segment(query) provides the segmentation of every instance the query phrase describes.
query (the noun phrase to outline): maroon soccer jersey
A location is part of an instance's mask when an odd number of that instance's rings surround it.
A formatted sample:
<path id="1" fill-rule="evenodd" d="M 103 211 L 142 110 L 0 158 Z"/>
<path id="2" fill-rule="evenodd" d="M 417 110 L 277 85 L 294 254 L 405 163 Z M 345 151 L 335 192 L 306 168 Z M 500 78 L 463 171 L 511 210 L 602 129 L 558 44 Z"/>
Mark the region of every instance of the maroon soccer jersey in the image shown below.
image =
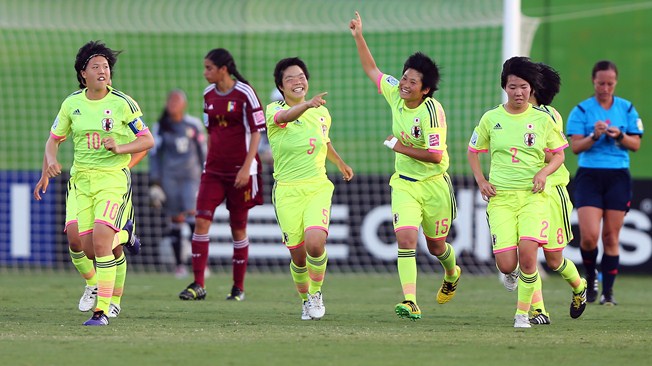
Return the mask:
<path id="1" fill-rule="evenodd" d="M 224 175 L 236 175 L 243 164 L 250 147 L 249 145 L 251 133 L 256 131 L 263 132 L 265 128 L 265 117 L 259 100 L 253 88 L 237 80 L 233 88 L 225 94 L 220 93 L 214 84 L 209 85 L 204 91 L 204 122 L 207 128 L 210 141 L 210 146 L 207 156 L 205 170 L 209 173 Z M 250 174 L 256 174 L 261 172 L 260 156 L 256 155 L 256 160 L 252 162 Z"/>

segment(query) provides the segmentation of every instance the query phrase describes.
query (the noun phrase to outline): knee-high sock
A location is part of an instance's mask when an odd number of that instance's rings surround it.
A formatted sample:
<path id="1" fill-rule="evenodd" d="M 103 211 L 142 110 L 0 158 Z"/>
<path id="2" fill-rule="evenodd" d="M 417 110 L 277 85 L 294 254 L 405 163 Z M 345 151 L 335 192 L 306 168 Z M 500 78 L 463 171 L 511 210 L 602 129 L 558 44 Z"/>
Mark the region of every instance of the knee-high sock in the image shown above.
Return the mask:
<path id="1" fill-rule="evenodd" d="M 181 233 L 181 229 L 176 223 L 172 225 L 177 225 L 170 229 L 168 238 L 170 238 L 172 248 L 175 261 L 175 265 L 179 265 L 182 264 L 181 253 L 182 238 Z"/>
<path id="2" fill-rule="evenodd" d="M 581 291 L 581 287 L 582 281 L 578 271 L 574 263 L 566 258 L 564 258 L 561 264 L 558 269 L 554 269 L 554 271 L 560 274 L 565 281 L 569 283 L 575 293 L 579 293 Z"/>
<path id="3" fill-rule="evenodd" d="M 619 261 L 619 256 L 615 256 L 603 255 L 601 264 L 602 268 L 602 289 L 603 293 L 611 293 L 616 277 L 618 273 Z"/>
<path id="4" fill-rule="evenodd" d="M 209 240 L 209 234 L 205 234 L 201 235 L 197 234 L 193 234 L 192 241 L 192 264 L 194 276 L 194 281 L 202 287 L 205 287 L 205 275 L 204 275 L 208 260 Z"/>
<path id="5" fill-rule="evenodd" d="M 530 305 L 533 301 L 533 296 L 537 291 L 541 298 L 538 304 L 540 306 L 535 308 L 545 312 L 545 308 L 543 305 L 543 299 L 541 295 L 541 280 L 537 270 L 535 268 L 535 272 L 531 274 L 526 274 L 521 271 L 519 276 L 518 291 L 518 298 L 516 314 L 528 314 L 530 307 Z"/>
<path id="6" fill-rule="evenodd" d="M 441 255 L 437 257 L 443 267 L 445 271 L 450 271 L 455 269 L 456 264 L 456 260 L 454 248 L 448 243 L 446 243 L 446 248 L 445 252 Z M 451 276 L 445 273 L 444 279 L 449 282 L 454 282 L 459 277 L 456 272 Z"/>
<path id="7" fill-rule="evenodd" d="M 101 257 L 96 257 L 96 262 L 98 282 L 98 292 L 96 310 L 102 310 L 106 314 L 108 312 L 116 277 L 116 262 L 115 257 L 112 255 Z"/>
<path id="8" fill-rule="evenodd" d="M 398 255 L 397 266 L 400 280 L 405 300 L 409 300 L 416 303 L 416 283 L 417 279 L 416 256 L 416 250 L 412 249 L 398 249 Z"/>
<path id="9" fill-rule="evenodd" d="M 321 290 L 323 283 L 328 260 L 327 252 L 325 250 L 322 255 L 318 257 L 312 257 L 309 255 L 307 255 L 307 268 L 310 279 L 309 292 L 311 295 Z"/>
<path id="10" fill-rule="evenodd" d="M 75 267 L 81 275 L 85 280 L 87 285 L 92 286 L 97 286 L 97 278 L 95 268 L 92 260 L 87 257 L 83 251 L 79 252 L 75 252 L 69 247 L 69 253 L 72 262 Z"/>
<path id="11" fill-rule="evenodd" d="M 124 286 L 126 280 L 127 266 L 127 262 L 126 257 L 123 252 L 120 257 L 116 261 L 116 275 L 111 302 L 117 305 L 120 305 L 122 294 L 123 296 Z"/>
<path id="12" fill-rule="evenodd" d="M 291 261 L 290 266 L 290 271 L 297 290 L 299 294 L 303 301 L 306 301 L 308 297 L 309 285 L 310 279 L 308 273 L 307 267 L 300 267 L 295 264 Z"/>
<path id="13" fill-rule="evenodd" d="M 243 291 L 244 291 L 244 282 L 248 260 L 249 239 L 246 237 L 242 240 L 233 242 L 233 246 L 234 248 L 232 260 L 233 274 L 233 282 L 236 287 Z"/>
<path id="14" fill-rule="evenodd" d="M 598 252 L 597 248 L 588 251 L 581 249 L 580 250 L 586 275 L 589 279 L 594 277 Z"/>

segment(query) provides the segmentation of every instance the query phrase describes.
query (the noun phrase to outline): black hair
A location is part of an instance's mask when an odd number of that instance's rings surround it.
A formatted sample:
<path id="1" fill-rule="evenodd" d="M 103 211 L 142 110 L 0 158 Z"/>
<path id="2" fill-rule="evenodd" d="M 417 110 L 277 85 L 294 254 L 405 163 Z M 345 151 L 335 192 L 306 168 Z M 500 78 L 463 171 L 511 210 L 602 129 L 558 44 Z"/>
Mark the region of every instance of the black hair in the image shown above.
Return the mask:
<path id="1" fill-rule="evenodd" d="M 232 75 L 236 77 L 237 80 L 246 84 L 250 84 L 238 71 L 233 56 L 226 49 L 222 48 L 218 48 L 210 51 L 209 50 L 208 54 L 204 57 L 214 63 L 218 68 L 225 66 L 227 67 L 227 71 Z"/>
<path id="2" fill-rule="evenodd" d="M 540 70 L 541 80 L 541 84 L 537 90 L 535 96 L 538 103 L 542 105 L 551 105 L 554 98 L 560 91 L 561 79 L 559 73 L 555 69 L 548 65 L 543 63 L 536 63 Z"/>
<path id="3" fill-rule="evenodd" d="M 80 73 L 87 68 L 86 67 L 91 59 L 96 56 L 104 56 L 108 62 L 112 79 L 114 76 L 113 68 L 117 62 L 117 57 L 123 51 L 114 51 L 106 46 L 102 41 L 98 40 L 99 41 L 90 41 L 81 47 L 77 53 L 74 66 L 75 68 L 80 88 L 86 88 L 86 82 Z"/>
<path id="4" fill-rule="evenodd" d="M 594 66 L 592 70 L 592 79 L 595 79 L 597 72 L 601 71 L 612 70 L 615 72 L 616 76 L 617 79 L 618 75 L 618 70 L 615 64 L 615 63 L 612 62 L 608 60 L 602 60 L 597 62 Z"/>
<path id="5" fill-rule="evenodd" d="M 283 72 L 291 66 L 297 66 L 302 69 L 305 76 L 306 80 L 309 80 L 309 73 L 306 65 L 300 58 L 296 57 L 289 58 L 285 58 L 277 62 L 274 70 L 274 74 L 275 84 L 277 88 L 282 95 L 285 96 L 282 90 L 283 78 Z"/>
<path id="6" fill-rule="evenodd" d="M 174 89 L 168 93 L 166 101 L 166 105 L 163 110 L 158 120 L 159 124 L 159 136 L 166 132 L 172 131 L 173 122 L 171 119 L 170 114 L 167 107 L 167 104 L 171 96 L 177 94 L 181 95 L 187 103 L 187 97 L 184 91 L 180 89 Z"/>
<path id="7" fill-rule="evenodd" d="M 416 70 L 422 74 L 422 90 L 429 88 L 429 92 L 423 96 L 425 97 L 432 97 L 435 91 L 438 90 L 438 85 L 440 78 L 439 67 L 435 62 L 422 52 L 416 52 L 405 61 L 403 69 L 403 74 L 409 69 Z"/>
<path id="8" fill-rule="evenodd" d="M 526 81 L 530 84 L 531 90 L 534 91 L 541 89 L 541 75 L 539 71 L 539 67 L 527 57 L 517 56 L 509 59 L 504 62 L 501 75 L 501 86 L 503 90 L 506 87 L 508 76 L 513 75 L 518 77 Z"/>

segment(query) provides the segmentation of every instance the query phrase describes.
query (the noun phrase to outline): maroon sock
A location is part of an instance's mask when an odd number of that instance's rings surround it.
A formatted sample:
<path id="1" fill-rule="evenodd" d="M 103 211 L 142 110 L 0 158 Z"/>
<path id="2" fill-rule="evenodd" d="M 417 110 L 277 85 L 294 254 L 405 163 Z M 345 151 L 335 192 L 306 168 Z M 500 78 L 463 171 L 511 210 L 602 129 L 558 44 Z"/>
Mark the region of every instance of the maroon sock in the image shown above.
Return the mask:
<path id="1" fill-rule="evenodd" d="M 209 234 L 200 235 L 196 234 L 193 234 L 192 239 L 192 266 L 194 274 L 194 281 L 202 287 L 205 287 L 205 271 L 207 264 L 208 260 L 209 242 Z"/>
<path id="2" fill-rule="evenodd" d="M 246 238 L 240 241 L 234 241 L 234 249 L 232 262 L 233 270 L 233 276 L 234 286 L 238 287 L 240 290 L 244 291 L 244 279 L 245 277 L 248 259 L 249 240 L 246 236 Z"/>

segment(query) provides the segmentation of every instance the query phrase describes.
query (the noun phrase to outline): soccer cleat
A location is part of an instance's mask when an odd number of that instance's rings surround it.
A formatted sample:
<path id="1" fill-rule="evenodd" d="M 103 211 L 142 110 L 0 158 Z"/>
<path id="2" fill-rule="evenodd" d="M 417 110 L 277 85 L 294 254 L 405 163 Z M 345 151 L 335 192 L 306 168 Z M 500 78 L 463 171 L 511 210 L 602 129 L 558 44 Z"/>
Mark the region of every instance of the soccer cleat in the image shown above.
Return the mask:
<path id="1" fill-rule="evenodd" d="M 107 316 L 110 318 L 117 318 L 120 313 L 121 309 L 120 305 L 111 302 L 109 308 L 109 310 Z"/>
<path id="2" fill-rule="evenodd" d="M 179 293 L 179 298 L 182 300 L 201 300 L 205 299 L 207 293 L 205 289 L 195 282 L 194 282 L 189 285 L 183 291 Z"/>
<path id="3" fill-rule="evenodd" d="M 307 307 L 309 316 L 314 320 L 318 320 L 322 318 L 325 314 L 325 307 L 323 303 L 323 299 L 321 291 L 318 291 L 314 294 L 308 294 L 308 303 Z"/>
<path id="4" fill-rule="evenodd" d="M 532 317 L 528 319 L 530 324 L 539 325 L 547 325 L 551 324 L 551 322 L 549 316 L 541 311 L 540 309 L 535 309 L 537 310 L 532 311 Z M 515 326 L 516 328 L 516 323 Z"/>
<path id="5" fill-rule="evenodd" d="M 126 221 L 125 225 L 122 229 L 128 232 L 128 239 L 124 246 L 131 254 L 135 255 L 139 253 L 141 245 L 140 240 L 134 232 L 134 228 L 133 221 L 129 219 Z"/>
<path id="6" fill-rule="evenodd" d="M 503 282 L 504 287 L 509 291 L 512 292 L 517 289 L 520 271 L 517 267 L 513 272 L 504 275 Z"/>
<path id="7" fill-rule="evenodd" d="M 591 274 L 587 273 L 586 279 L 588 284 L 586 298 L 587 296 L 587 302 L 592 303 L 596 301 L 598 293 L 599 288 L 598 287 L 598 271 L 594 270 L 593 274 Z"/>
<path id="8" fill-rule="evenodd" d="M 440 305 L 446 303 L 452 299 L 455 295 L 458 282 L 461 275 L 461 269 L 459 266 L 455 266 L 455 269 L 459 277 L 453 282 L 449 282 L 444 279 L 442 284 L 437 294 L 437 301 Z"/>
<path id="9" fill-rule="evenodd" d="M 531 328 L 531 324 L 528 318 L 528 314 L 516 314 L 514 318 L 514 328 Z"/>
<path id="10" fill-rule="evenodd" d="M 245 300 L 245 293 L 237 287 L 233 286 L 230 293 L 226 298 L 226 300 L 230 300 L 241 301 Z"/>
<path id="11" fill-rule="evenodd" d="M 85 312 L 90 311 L 94 307 L 97 296 L 97 292 L 98 290 L 97 286 L 92 286 L 86 285 L 84 292 L 81 298 L 80 298 L 78 307 L 80 311 Z"/>
<path id="12" fill-rule="evenodd" d="M 583 290 L 579 293 L 575 293 L 573 292 L 572 296 L 572 300 L 570 306 L 570 314 L 571 318 L 575 319 L 581 316 L 584 311 L 586 307 L 587 297 L 587 292 L 588 284 L 585 278 L 581 279 L 583 286 Z"/>
<path id="13" fill-rule="evenodd" d="M 602 305 L 609 306 L 613 306 L 617 305 L 617 301 L 616 303 L 614 296 L 613 298 L 613 291 L 605 292 L 603 291 L 602 296 L 601 294 L 600 304 Z"/>
<path id="14" fill-rule="evenodd" d="M 400 303 L 395 306 L 395 311 L 397 315 L 401 318 L 408 318 L 414 321 L 421 318 L 421 313 L 420 309 L 417 304 L 410 300 L 406 300 Z"/>
<path id="15" fill-rule="evenodd" d="M 109 320 L 102 310 L 97 310 L 99 311 L 95 311 L 90 319 L 83 323 L 83 325 L 88 326 L 102 326 L 107 325 L 109 324 Z"/>
<path id="16" fill-rule="evenodd" d="M 308 301 L 303 301 L 302 306 L 302 311 L 301 320 L 312 320 L 312 319 L 309 314 L 308 309 Z"/>

